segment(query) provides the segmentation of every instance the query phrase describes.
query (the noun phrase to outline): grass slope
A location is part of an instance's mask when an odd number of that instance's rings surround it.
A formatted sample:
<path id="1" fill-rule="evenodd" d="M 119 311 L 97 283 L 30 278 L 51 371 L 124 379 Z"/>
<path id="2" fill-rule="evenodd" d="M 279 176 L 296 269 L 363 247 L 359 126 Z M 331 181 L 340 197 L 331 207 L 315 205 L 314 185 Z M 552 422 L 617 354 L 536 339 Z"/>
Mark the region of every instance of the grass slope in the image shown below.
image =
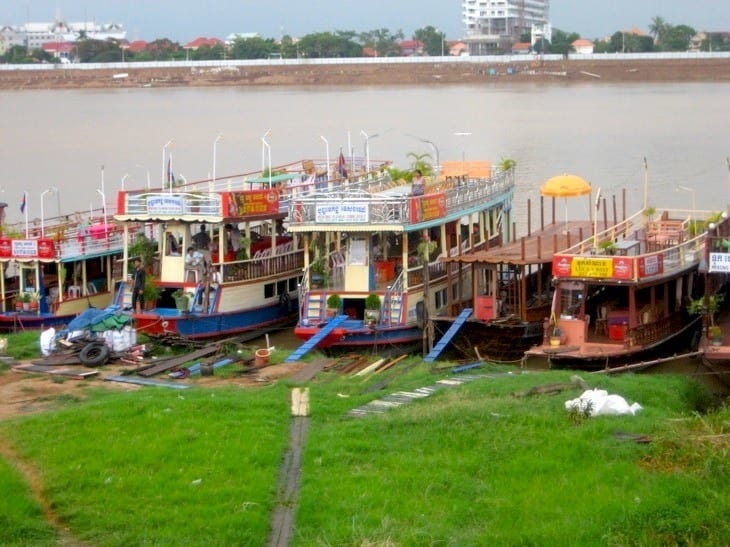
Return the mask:
<path id="1" fill-rule="evenodd" d="M 312 415 L 305 455 L 293 545 L 597 545 L 730 544 L 730 465 L 727 457 L 730 414 L 727 409 L 703 416 L 692 412 L 704 402 L 703 393 L 685 378 L 668 376 L 583 377 L 594 387 L 600 386 L 645 407 L 636 417 L 584 418 L 566 413 L 563 402 L 580 394 L 580 388 L 555 396 L 514 398 L 511 393 L 547 383 L 568 381 L 569 373 L 555 371 L 479 379 L 379 415 L 349 419 L 348 410 L 393 391 L 431 385 L 439 378 L 422 365 L 406 374 L 388 373 L 366 380 L 323 373 L 309 385 Z M 40 471 L 50 505 L 76 538 L 98 545 L 166 544 L 265 545 L 275 499 L 278 468 L 288 441 L 288 394 L 284 384 L 259 390 L 220 389 L 177 392 L 151 388 L 131 393 L 95 393 L 91 399 L 52 413 L 0 423 L 0 434 Z M 14 520 L 43 531 L 37 509 L 27 503 L 16 510 Z M 619 432 L 649 435 L 653 442 L 642 445 L 616 437 Z M 368 393 L 368 386 L 390 379 L 387 390 Z M 1 527 L 0 543 L 18 541 L 18 536 L 5 537 Z M 12 473 L 0 466 L 0 480 Z"/>

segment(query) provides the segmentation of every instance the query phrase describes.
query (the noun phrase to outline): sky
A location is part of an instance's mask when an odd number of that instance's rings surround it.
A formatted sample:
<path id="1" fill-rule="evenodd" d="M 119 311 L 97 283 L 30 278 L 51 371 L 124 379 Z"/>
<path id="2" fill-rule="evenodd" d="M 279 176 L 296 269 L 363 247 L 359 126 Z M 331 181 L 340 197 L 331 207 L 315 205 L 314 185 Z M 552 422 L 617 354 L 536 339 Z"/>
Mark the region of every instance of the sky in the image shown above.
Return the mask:
<path id="1" fill-rule="evenodd" d="M 99 23 L 121 23 L 127 31 L 128 40 L 167 38 L 180 43 L 186 43 L 200 36 L 223 38 L 234 32 L 255 32 L 266 38 L 280 38 L 282 34 L 301 36 L 309 33 L 342 30 L 366 31 L 384 28 L 394 32 L 402 30 L 408 39 L 416 29 L 431 25 L 444 32 L 448 39 L 458 39 L 462 36 L 461 0 L 320 0 L 157 0 L 0 0 L 0 26 L 53 20 L 59 12 L 65 21 L 93 20 Z M 647 31 L 652 19 L 658 15 L 671 24 L 688 24 L 697 30 L 730 31 L 730 7 L 726 0 L 576 0 L 552 0 L 550 9 L 553 28 L 579 33 L 584 38 L 594 39 L 635 27 Z"/>

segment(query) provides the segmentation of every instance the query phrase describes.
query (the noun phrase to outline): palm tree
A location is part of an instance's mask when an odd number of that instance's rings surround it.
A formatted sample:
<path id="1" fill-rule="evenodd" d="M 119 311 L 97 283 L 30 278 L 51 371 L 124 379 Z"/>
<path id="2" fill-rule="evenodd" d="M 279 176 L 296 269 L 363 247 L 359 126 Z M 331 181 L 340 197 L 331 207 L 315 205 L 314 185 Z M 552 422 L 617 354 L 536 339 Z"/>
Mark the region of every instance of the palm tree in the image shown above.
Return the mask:
<path id="1" fill-rule="evenodd" d="M 652 22 L 649 27 L 650 33 L 655 37 L 655 41 L 661 43 L 663 38 L 670 26 L 661 16 L 655 16 L 652 20 Z"/>
<path id="2" fill-rule="evenodd" d="M 412 159 L 411 167 L 412 171 L 420 170 L 423 176 L 429 176 L 433 174 L 433 167 L 430 162 L 426 161 L 426 159 L 431 159 L 431 155 L 428 153 L 420 154 L 420 155 L 413 152 L 409 152 L 406 156 Z"/>
<path id="3" fill-rule="evenodd" d="M 500 170 L 505 172 L 516 167 L 516 161 L 512 159 L 508 158 L 501 158 L 499 164 L 498 162 L 498 167 Z"/>

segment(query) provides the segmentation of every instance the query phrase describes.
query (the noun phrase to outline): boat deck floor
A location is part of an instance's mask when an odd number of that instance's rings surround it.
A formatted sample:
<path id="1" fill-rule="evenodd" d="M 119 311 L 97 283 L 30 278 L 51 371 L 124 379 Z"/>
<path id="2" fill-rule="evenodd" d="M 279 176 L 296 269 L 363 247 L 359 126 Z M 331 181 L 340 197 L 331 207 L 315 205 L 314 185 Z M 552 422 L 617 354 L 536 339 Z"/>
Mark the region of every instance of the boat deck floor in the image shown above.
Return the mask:
<path id="1" fill-rule="evenodd" d="M 559 346 L 543 345 L 533 347 L 525 352 L 526 357 L 532 356 L 547 357 L 556 356 L 595 360 L 607 357 L 613 357 L 629 355 L 637 350 L 637 348 L 628 348 L 621 342 L 585 342 L 579 345 L 563 345 Z"/>
<path id="2" fill-rule="evenodd" d="M 526 264 L 548 263 L 552 261 L 553 255 L 570 247 L 591 236 L 593 232 L 593 223 L 589 220 L 577 221 L 557 222 L 549 224 L 540 229 L 532 231 L 529 236 L 520 237 L 514 241 L 490 249 L 448 258 L 444 261 L 451 261 Z M 602 221 L 598 225 L 599 231 L 607 228 Z"/>

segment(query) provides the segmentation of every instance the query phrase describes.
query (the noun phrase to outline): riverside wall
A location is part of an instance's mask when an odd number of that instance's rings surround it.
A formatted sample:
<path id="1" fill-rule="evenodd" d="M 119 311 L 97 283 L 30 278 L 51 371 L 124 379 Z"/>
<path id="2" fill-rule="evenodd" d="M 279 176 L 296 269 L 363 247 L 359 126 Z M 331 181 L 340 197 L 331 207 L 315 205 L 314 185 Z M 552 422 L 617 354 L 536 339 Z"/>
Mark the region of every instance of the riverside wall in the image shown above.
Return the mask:
<path id="1" fill-rule="evenodd" d="M 436 61 L 409 62 L 406 57 L 394 62 L 363 63 L 344 60 L 316 63 L 299 62 L 291 63 L 262 62 L 251 64 L 217 62 L 205 63 L 119 63 L 110 66 L 48 65 L 14 69 L 12 65 L 0 65 L 0 90 L 153 87 L 260 86 L 359 86 L 477 84 L 493 85 L 521 83 L 566 83 L 725 82 L 730 81 L 730 57 L 690 57 L 674 59 L 642 58 L 631 59 L 625 56 L 620 59 L 574 59 L 547 60 L 531 57 L 504 60 Z"/>

